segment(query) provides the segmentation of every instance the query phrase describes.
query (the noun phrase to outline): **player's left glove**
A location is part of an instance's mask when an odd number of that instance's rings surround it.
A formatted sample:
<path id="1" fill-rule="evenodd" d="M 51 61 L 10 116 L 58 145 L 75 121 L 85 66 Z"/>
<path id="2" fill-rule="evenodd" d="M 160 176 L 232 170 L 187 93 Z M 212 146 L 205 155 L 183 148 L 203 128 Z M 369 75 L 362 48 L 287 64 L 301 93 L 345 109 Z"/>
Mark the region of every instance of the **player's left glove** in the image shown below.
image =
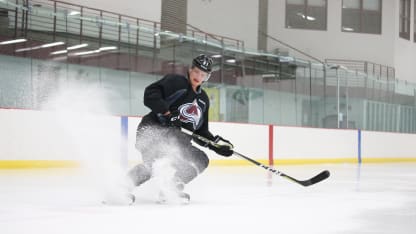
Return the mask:
<path id="1" fill-rule="evenodd" d="M 232 155 L 233 153 L 233 146 L 230 141 L 227 140 L 217 135 L 215 137 L 213 142 L 217 144 L 210 144 L 209 143 L 208 148 L 223 156 L 228 157 Z"/>

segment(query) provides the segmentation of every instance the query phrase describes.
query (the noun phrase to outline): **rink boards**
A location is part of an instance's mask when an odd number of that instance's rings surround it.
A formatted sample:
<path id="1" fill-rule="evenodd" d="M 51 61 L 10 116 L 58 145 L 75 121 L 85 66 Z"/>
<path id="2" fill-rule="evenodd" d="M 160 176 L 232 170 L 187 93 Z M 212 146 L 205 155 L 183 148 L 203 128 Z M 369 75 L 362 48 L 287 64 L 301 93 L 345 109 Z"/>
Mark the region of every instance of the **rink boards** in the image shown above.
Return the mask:
<path id="1" fill-rule="evenodd" d="M 5 109 L 0 109 L 0 168 L 38 168 L 61 167 L 77 167 L 84 161 L 99 162 L 105 158 L 127 165 L 136 163 L 140 161 L 140 156 L 134 147 L 136 127 L 141 118 L 136 117 L 114 116 L 102 114 L 98 115 L 91 115 L 83 113 Z M 237 123 L 213 122 L 210 125 L 211 132 L 222 136 L 233 143 L 236 151 L 268 165 L 292 164 L 329 163 L 393 162 L 416 162 L 416 148 L 414 144 L 416 140 L 416 134 L 377 132 L 357 130 L 310 128 Z M 209 156 L 212 165 L 249 165 L 248 162 L 237 157 L 224 158 L 204 148 Z"/>

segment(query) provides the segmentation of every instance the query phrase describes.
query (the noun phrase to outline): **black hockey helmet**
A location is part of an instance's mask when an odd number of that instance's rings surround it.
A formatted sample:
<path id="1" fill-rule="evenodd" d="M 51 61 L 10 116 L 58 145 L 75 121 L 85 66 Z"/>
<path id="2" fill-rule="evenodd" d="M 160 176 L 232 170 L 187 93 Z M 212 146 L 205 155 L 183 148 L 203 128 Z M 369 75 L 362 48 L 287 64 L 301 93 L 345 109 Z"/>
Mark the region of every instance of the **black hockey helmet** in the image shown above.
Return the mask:
<path id="1" fill-rule="evenodd" d="M 192 63 L 192 67 L 197 67 L 201 70 L 208 73 L 211 73 L 212 69 L 212 65 L 213 61 L 212 58 L 209 57 L 204 54 L 201 54 L 199 55 L 193 59 Z"/>

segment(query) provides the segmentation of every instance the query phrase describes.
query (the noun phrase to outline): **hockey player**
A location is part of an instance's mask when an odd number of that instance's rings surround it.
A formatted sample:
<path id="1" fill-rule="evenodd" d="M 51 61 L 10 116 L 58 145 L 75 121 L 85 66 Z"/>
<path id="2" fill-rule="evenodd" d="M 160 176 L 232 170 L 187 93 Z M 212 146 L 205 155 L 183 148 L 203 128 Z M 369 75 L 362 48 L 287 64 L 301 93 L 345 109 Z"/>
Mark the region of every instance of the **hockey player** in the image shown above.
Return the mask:
<path id="1" fill-rule="evenodd" d="M 170 165 L 175 169 L 172 181 L 175 194 L 185 202 L 189 202 L 190 196 L 183 192 L 184 186 L 205 170 L 209 163 L 209 159 L 205 153 L 191 144 L 191 140 L 214 151 L 218 154 L 227 157 L 233 154 L 233 147 L 231 143 L 218 135 L 214 136 L 209 130 L 208 119 L 209 99 L 206 93 L 202 88 L 202 84 L 208 80 L 211 74 L 213 62 L 211 58 L 202 54 L 193 59 L 192 64 L 186 76 L 174 74 L 168 74 L 161 79 L 147 86 L 144 92 L 144 104 L 151 109 L 151 112 L 144 116 L 137 129 L 136 143 L 136 147 L 141 153 L 143 163 L 137 165 L 130 170 L 128 174 L 136 187 L 150 179 L 154 175 L 155 169 L 155 165 L 160 159 L 169 158 Z M 219 145 L 216 146 L 208 145 L 182 132 L 180 128 L 184 128 L 215 142 Z M 163 192 L 158 199 L 163 200 Z"/>

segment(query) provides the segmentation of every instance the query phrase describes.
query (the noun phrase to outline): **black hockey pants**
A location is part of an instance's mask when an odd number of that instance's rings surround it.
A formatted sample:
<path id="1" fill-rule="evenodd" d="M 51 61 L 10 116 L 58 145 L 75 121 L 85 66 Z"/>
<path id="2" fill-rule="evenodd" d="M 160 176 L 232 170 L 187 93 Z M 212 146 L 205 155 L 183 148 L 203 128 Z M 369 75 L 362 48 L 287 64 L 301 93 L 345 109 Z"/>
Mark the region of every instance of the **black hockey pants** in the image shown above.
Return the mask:
<path id="1" fill-rule="evenodd" d="M 135 185 L 138 186 L 151 178 L 154 173 L 154 164 L 160 159 L 168 159 L 175 171 L 175 180 L 180 183 L 188 183 L 207 168 L 209 163 L 209 159 L 205 153 L 191 144 L 191 137 L 176 128 L 172 128 L 162 127 L 158 125 L 141 124 L 138 126 L 136 138 L 136 147 L 141 153 L 143 163 L 136 166 L 130 170 L 129 175 L 132 179 Z"/>

